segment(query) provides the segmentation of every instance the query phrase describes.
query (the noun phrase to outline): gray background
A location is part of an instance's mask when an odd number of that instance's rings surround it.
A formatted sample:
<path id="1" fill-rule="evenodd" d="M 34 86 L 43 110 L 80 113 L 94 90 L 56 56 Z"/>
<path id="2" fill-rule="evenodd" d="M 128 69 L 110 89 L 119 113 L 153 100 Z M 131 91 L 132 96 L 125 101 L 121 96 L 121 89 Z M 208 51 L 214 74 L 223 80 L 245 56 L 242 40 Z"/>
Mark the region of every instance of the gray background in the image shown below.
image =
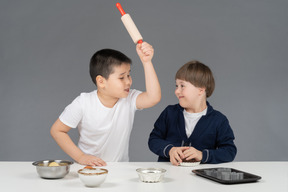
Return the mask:
<path id="1" fill-rule="evenodd" d="M 137 112 L 130 142 L 130 161 L 156 161 L 157 156 L 148 150 L 147 141 L 155 121 L 166 106 L 178 102 L 174 94 L 175 84 L 174 76 L 178 68 L 190 60 L 197 59 L 211 67 L 216 79 L 216 89 L 209 101 L 215 109 L 219 110 L 227 116 L 236 136 L 235 142 L 238 148 L 237 161 L 260 161 L 265 160 L 288 161 L 287 125 L 288 71 L 287 59 L 288 41 L 288 0 L 201 0 L 174 1 L 156 0 L 128 0 L 120 2 L 126 12 L 131 15 L 145 40 L 153 45 L 155 52 L 153 62 L 159 78 L 162 90 L 162 100 L 157 106 Z M 95 87 L 89 77 L 88 67 L 90 58 L 95 51 L 104 48 L 113 48 L 121 51 L 133 59 L 132 75 L 134 88 L 145 90 L 143 68 L 135 50 L 135 46 L 120 20 L 121 16 L 115 5 L 117 1 L 77 0 L 18 0 L 0 0 L 0 157 L 0 161 L 31 161 L 45 159 L 69 159 L 50 136 L 50 128 L 65 107 L 82 92 L 91 92 Z M 76 129 L 68 132 L 76 143 L 79 134 Z"/>

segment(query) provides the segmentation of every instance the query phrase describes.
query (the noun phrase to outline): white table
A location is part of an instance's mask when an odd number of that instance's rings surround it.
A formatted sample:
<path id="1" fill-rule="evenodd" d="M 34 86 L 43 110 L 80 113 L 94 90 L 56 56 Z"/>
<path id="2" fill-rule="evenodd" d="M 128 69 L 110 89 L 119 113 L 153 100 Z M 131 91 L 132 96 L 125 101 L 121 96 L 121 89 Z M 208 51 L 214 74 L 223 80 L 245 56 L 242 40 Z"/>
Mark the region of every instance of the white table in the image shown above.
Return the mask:
<path id="1" fill-rule="evenodd" d="M 235 192 L 242 191 L 248 192 L 252 191 L 267 192 L 288 192 L 288 162 L 236 162 L 220 164 L 213 164 L 199 165 L 195 167 L 179 167 L 173 166 L 169 163 L 147 162 L 111 162 L 105 167 L 109 172 L 105 182 L 100 187 L 92 188 L 85 187 L 78 177 L 77 171 L 85 166 L 74 163 L 70 168 L 70 173 L 61 179 L 52 180 L 40 178 L 31 162 L 8 162 L 2 161 L 0 164 L 0 192 L 16 192 L 27 191 L 32 192 L 37 191 L 41 192 L 76 191 L 112 191 L 127 192 L 131 191 L 136 192 L 147 191 L 151 192 L 155 191 L 176 192 L 224 192 L 228 191 Z M 263 178 L 257 182 L 241 184 L 226 185 L 215 182 L 196 175 L 192 172 L 193 169 L 212 168 L 216 167 L 229 167 L 257 175 Z M 163 181 L 159 183 L 144 183 L 139 181 L 136 169 L 141 167 L 142 168 L 154 167 L 157 168 L 163 168 L 167 170 Z"/>

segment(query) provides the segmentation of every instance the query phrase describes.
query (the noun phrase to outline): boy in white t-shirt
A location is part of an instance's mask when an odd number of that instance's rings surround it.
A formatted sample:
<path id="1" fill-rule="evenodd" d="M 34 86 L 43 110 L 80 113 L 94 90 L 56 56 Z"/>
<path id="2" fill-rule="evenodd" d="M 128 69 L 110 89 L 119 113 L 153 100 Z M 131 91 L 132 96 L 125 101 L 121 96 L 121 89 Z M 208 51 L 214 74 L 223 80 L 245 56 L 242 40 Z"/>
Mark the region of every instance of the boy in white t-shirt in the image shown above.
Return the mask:
<path id="1" fill-rule="evenodd" d="M 83 93 L 79 96 L 69 105 L 65 109 L 56 121 L 51 128 L 51 135 L 62 149 L 72 158 L 80 164 L 84 165 L 99 166 L 105 166 L 106 162 L 125 161 L 129 161 L 128 150 L 129 139 L 133 124 L 135 111 L 139 109 L 149 108 L 157 104 L 161 98 L 161 91 L 158 79 L 152 63 L 152 58 L 154 54 L 154 50 L 152 46 L 146 42 L 137 45 L 136 50 L 143 65 L 145 77 L 146 89 L 145 93 L 131 88 L 132 80 L 130 75 L 131 69 L 130 70 L 131 61 L 127 56 L 118 51 L 110 49 L 104 49 L 97 52 L 93 55 L 90 61 L 90 75 L 98 90 L 88 93 Z M 68 135 L 69 129 L 78 127 L 80 137 L 77 147 Z"/>

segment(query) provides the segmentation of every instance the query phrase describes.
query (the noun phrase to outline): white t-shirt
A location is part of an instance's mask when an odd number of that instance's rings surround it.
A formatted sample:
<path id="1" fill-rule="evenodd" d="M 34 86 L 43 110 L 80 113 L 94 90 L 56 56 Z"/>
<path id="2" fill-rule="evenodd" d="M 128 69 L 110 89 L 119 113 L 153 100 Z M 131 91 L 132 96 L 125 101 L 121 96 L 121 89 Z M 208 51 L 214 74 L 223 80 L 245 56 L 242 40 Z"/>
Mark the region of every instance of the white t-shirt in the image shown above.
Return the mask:
<path id="1" fill-rule="evenodd" d="M 82 93 L 69 105 L 65 109 L 62 113 L 59 118 L 64 124 L 72 128 L 78 128 L 80 136 L 78 146 L 84 153 L 96 156 L 107 162 L 129 161 L 128 151 L 129 145 L 129 140 L 134 120 L 134 116 L 137 109 L 136 106 L 136 98 L 142 92 L 137 90 L 131 89 L 127 97 L 119 99 L 113 108 L 106 108 L 100 101 L 97 94 L 97 90 L 89 93 Z"/>
<path id="2" fill-rule="evenodd" d="M 190 113 L 188 112 L 184 109 L 183 113 L 185 121 L 185 126 L 186 134 L 188 138 L 190 137 L 197 123 L 203 115 L 206 115 L 207 111 L 207 106 L 202 112 L 196 113 Z"/>

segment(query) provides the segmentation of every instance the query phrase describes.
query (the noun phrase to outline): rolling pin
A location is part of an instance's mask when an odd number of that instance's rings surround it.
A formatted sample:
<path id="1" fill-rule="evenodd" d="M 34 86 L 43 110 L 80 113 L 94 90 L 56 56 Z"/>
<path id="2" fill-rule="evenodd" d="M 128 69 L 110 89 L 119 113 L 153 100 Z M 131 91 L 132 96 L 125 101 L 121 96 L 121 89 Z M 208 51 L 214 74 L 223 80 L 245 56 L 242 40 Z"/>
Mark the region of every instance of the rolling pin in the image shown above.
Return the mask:
<path id="1" fill-rule="evenodd" d="M 124 11 L 120 3 L 116 3 L 116 6 L 120 12 L 122 16 L 121 19 L 124 25 L 131 37 L 134 43 L 137 44 L 137 43 L 140 44 L 143 42 L 143 38 L 137 28 L 130 15 Z"/>

